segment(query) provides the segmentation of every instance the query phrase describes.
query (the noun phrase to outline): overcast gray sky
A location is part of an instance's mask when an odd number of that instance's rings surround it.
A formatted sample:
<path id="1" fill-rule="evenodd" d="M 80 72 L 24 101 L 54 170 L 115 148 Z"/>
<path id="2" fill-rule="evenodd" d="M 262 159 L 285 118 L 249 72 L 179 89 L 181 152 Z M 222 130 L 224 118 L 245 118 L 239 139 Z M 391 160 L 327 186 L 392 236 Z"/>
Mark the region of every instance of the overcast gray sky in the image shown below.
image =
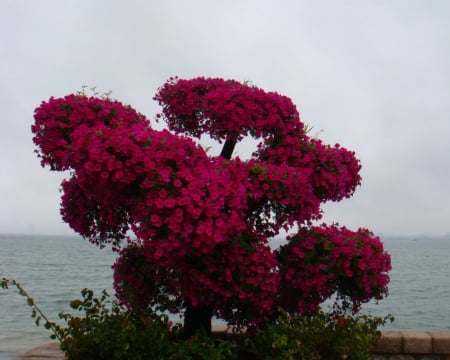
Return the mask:
<path id="1" fill-rule="evenodd" d="M 35 155 L 30 128 L 35 107 L 51 96 L 59 97 L 81 89 L 82 85 L 96 86 L 100 91 L 112 90 L 114 97 L 131 105 L 152 119 L 159 110 L 152 98 L 158 87 L 174 74 L 184 79 L 199 76 L 231 78 L 250 81 L 266 90 L 274 90 L 291 97 L 297 105 L 303 120 L 327 143 L 338 143 L 356 152 L 363 165 L 363 183 L 352 198 L 338 203 L 324 206 L 324 221 L 338 222 L 351 228 L 366 227 L 383 234 L 447 234 L 450 229 L 450 0 L 376 0 L 305 1 L 259 0 L 120 1 L 108 0 L 0 0 L 0 7 L 0 170 L 0 233 L 34 233 L 66 234 L 72 232 L 59 216 L 59 183 L 64 175 L 41 168 Z M 241 145 L 236 151 L 243 156 L 252 150 Z"/>

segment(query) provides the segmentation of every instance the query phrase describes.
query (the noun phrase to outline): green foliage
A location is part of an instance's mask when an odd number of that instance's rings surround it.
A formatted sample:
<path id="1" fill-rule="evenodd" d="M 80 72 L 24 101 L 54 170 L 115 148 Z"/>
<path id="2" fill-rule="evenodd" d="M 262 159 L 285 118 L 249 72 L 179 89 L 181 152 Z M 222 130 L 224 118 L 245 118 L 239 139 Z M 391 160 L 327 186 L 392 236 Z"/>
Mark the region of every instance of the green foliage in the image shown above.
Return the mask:
<path id="1" fill-rule="evenodd" d="M 260 359 L 307 360 L 337 360 L 341 359 L 362 360 L 371 359 L 370 351 L 381 334 L 377 328 L 389 321 L 393 321 L 393 317 L 389 315 L 383 318 L 366 315 L 352 315 L 348 304 L 343 304 L 336 304 L 330 312 L 321 311 L 307 316 L 293 316 L 280 311 L 280 316 L 266 327 L 257 331 L 255 337 L 247 340 L 247 345 L 251 350 L 260 353 Z"/>
<path id="2" fill-rule="evenodd" d="M 27 303 L 32 309 L 32 317 L 36 319 L 35 323 L 39 326 L 41 319 L 45 320 L 45 328 L 52 331 L 51 338 L 59 340 L 61 349 L 69 360 L 145 360 L 150 359 L 173 360 L 186 359 L 211 360 L 232 359 L 236 358 L 236 351 L 232 342 L 217 342 L 203 333 L 199 333 L 193 338 L 186 340 L 182 339 L 182 329 L 180 325 L 173 326 L 166 315 L 156 313 L 151 310 L 139 312 L 128 311 L 115 301 L 111 299 L 107 292 L 103 290 L 101 297 L 95 297 L 93 290 L 85 289 L 81 291 L 82 298 L 70 301 L 70 307 L 79 314 L 76 315 L 62 312 L 58 316 L 68 324 L 65 328 L 49 320 L 37 306 L 27 292 L 16 281 L 3 278 L 0 285 L 4 289 L 8 289 L 10 285 L 16 286 L 20 295 L 26 297 Z"/>
<path id="3" fill-rule="evenodd" d="M 92 86 L 90 87 L 87 85 L 82 85 L 81 90 L 77 91 L 76 95 L 81 96 L 88 96 L 99 97 L 102 99 L 111 99 L 112 90 L 110 90 L 103 92 L 98 91 L 96 86 Z M 87 90 L 90 90 L 90 95 L 89 93 Z"/>
<path id="4" fill-rule="evenodd" d="M 26 298 L 27 303 L 32 309 L 31 318 L 35 319 L 35 323 L 38 327 L 43 319 L 44 323 L 44 327 L 49 330 L 53 332 L 52 338 L 60 341 L 62 340 L 60 336 L 59 330 L 59 326 L 53 322 L 51 322 L 39 307 L 35 304 L 34 300 L 26 291 L 17 281 L 13 279 L 11 280 L 6 278 L 2 278 L 0 285 L 1 289 L 8 289 L 10 285 L 15 286 L 17 289 L 20 295 Z"/>
<path id="5" fill-rule="evenodd" d="M 114 301 L 110 301 L 108 294 L 104 291 L 100 299 L 94 298 L 92 290 L 84 289 L 82 293 L 83 299 L 71 301 L 71 307 L 85 314 L 80 317 L 65 313 L 59 314 L 67 323 L 67 328 L 63 329 L 61 347 L 70 360 L 113 360 L 176 359 L 232 359 L 232 343 L 216 346 L 212 339 L 203 334 L 199 334 L 190 340 L 182 340 L 182 332 L 180 326 L 172 326 L 167 316 L 162 314 L 157 314 L 151 310 L 138 313 L 127 311 Z"/>
<path id="6" fill-rule="evenodd" d="M 32 298 L 16 281 L 3 278 L 0 284 L 6 290 L 10 285 L 14 285 L 32 309 L 32 316 L 38 326 L 43 319 L 45 328 L 53 332 L 51 338 L 59 340 L 68 360 L 142 360 L 147 359 L 180 360 L 190 359 L 195 360 L 256 359 L 293 360 L 340 360 L 344 359 L 359 360 L 370 359 L 370 351 L 380 334 L 378 327 L 394 319 L 390 315 L 383 318 L 353 314 L 349 303 L 338 301 L 329 312 L 320 311 L 307 316 L 289 315 L 281 310 L 278 318 L 252 334 L 234 334 L 230 338 L 224 335 L 221 340 L 211 338 L 201 331 L 189 339 L 183 339 L 182 327 L 171 323 L 166 315 L 156 313 L 152 310 L 137 312 L 129 311 L 110 298 L 105 290 L 100 297 L 95 297 L 92 290 L 86 289 L 81 291 L 82 298 L 71 301 L 70 305 L 76 314 L 60 313 L 60 318 L 68 324 L 65 328 L 49 320 L 37 306 Z"/>

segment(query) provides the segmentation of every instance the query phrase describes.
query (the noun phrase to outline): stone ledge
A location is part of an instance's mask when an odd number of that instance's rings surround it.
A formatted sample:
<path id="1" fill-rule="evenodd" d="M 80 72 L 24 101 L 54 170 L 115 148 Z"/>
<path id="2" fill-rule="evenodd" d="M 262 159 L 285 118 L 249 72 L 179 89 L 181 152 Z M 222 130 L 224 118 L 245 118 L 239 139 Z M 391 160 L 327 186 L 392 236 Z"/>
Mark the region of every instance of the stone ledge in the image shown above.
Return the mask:
<path id="1" fill-rule="evenodd" d="M 378 341 L 373 352 L 377 353 L 398 354 L 402 352 L 402 334 L 398 331 L 382 331 L 382 337 Z"/>
<path id="2" fill-rule="evenodd" d="M 405 331 L 401 333 L 403 337 L 403 353 L 410 354 L 431 354 L 433 351 L 432 343 L 432 339 L 431 335 L 425 332 L 413 331 Z"/>
<path id="3" fill-rule="evenodd" d="M 372 353 L 379 354 L 427 354 L 448 355 L 450 360 L 450 331 L 430 331 L 426 332 L 406 330 L 400 330 L 396 331 L 382 331 L 382 336 L 377 343 Z"/>
<path id="4" fill-rule="evenodd" d="M 432 338 L 433 353 L 437 354 L 443 354 L 450 355 L 450 331 L 431 331 L 429 332 L 428 332 Z"/>
<path id="5" fill-rule="evenodd" d="M 59 348 L 59 343 L 55 342 L 38 346 L 30 350 L 15 358 L 14 360 L 64 360 L 64 354 Z"/>

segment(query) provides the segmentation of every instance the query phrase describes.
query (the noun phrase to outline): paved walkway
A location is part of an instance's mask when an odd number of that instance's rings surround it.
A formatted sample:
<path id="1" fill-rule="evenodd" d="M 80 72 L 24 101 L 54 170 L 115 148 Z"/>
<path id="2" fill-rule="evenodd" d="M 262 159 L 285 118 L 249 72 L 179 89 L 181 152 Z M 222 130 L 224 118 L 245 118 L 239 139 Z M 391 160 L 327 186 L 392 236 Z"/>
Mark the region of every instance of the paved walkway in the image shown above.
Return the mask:
<path id="1" fill-rule="evenodd" d="M 51 343 L 39 346 L 34 348 L 15 358 L 14 360 L 64 360 L 64 356 L 63 352 L 59 348 L 59 343 L 55 342 L 56 343 Z"/>

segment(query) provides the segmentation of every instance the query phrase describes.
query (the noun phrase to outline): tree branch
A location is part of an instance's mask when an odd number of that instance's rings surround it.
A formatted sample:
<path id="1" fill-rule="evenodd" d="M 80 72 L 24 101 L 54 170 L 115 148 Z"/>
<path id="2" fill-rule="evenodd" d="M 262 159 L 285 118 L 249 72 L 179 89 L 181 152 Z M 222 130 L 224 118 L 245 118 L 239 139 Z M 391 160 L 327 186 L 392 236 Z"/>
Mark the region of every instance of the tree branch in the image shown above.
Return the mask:
<path id="1" fill-rule="evenodd" d="M 227 140 L 226 140 L 221 152 L 220 156 L 226 159 L 231 159 L 232 154 L 234 150 L 236 143 L 236 141 L 234 140 L 229 139 Z"/>

